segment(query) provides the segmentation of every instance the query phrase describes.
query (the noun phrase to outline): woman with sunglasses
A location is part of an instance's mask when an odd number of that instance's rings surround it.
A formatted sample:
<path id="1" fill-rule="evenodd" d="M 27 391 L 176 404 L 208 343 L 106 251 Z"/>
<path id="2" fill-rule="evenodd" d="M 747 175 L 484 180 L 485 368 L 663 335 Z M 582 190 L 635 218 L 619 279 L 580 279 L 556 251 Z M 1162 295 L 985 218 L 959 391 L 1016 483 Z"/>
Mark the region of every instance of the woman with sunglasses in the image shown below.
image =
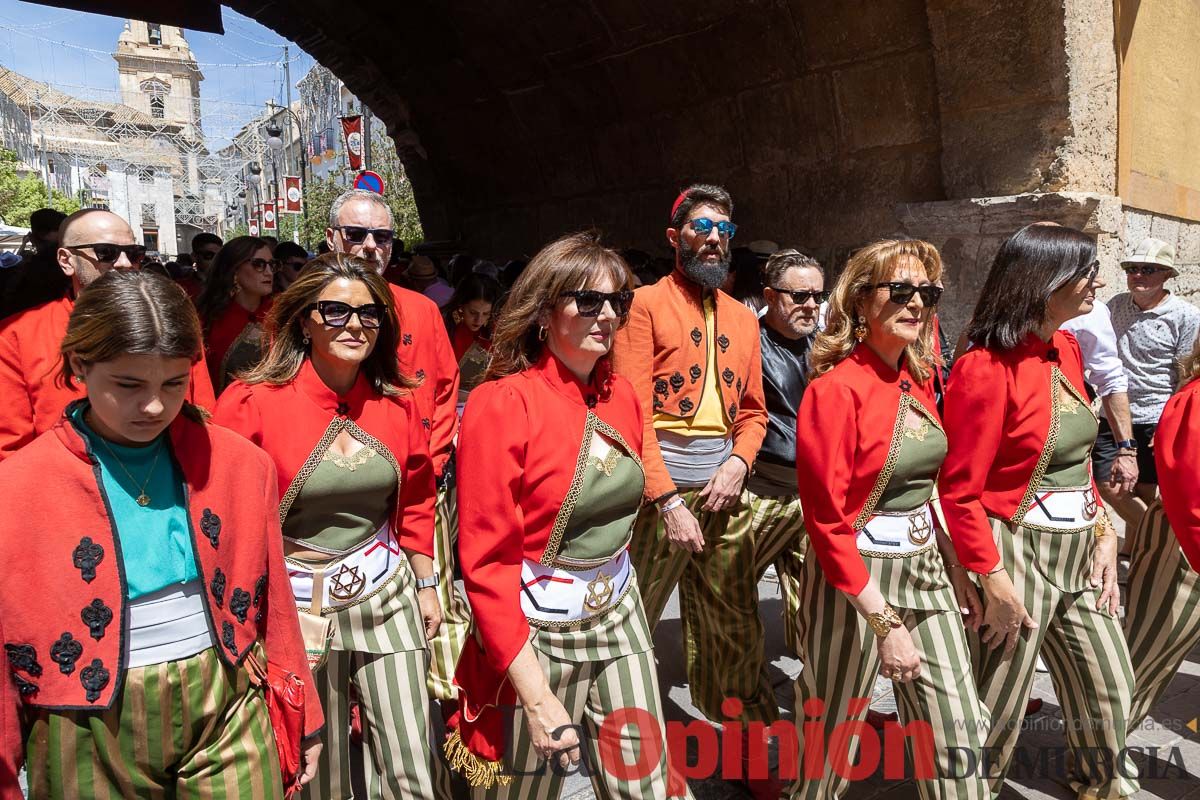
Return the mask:
<path id="1" fill-rule="evenodd" d="M 482 382 L 490 358 L 491 340 L 491 318 L 503 292 L 499 283 L 489 277 L 481 275 L 470 275 L 457 286 L 446 310 L 447 326 L 454 355 L 459 367 L 460 381 L 458 396 L 458 409 L 460 416 L 471 391 Z"/>
<path id="2" fill-rule="evenodd" d="M 190 369 L 203 350 L 199 321 L 184 291 L 167 278 L 144 272 L 112 269 L 79 294 L 61 345 L 60 380 L 83 387 L 86 395 L 68 405 L 56 426 L 0 465 L 0 553 L 12 574 L 0 583 L 0 629 L 9 673 L 0 685 L 0 797 L 20 797 L 14 767 L 25 757 L 30 798 L 189 797 L 283 800 L 282 770 L 267 704 L 256 677 L 268 661 L 303 680 L 302 782 L 312 779 L 318 758 L 323 715 L 304 654 L 279 537 L 275 469 L 265 454 L 234 433 L 206 422 L 208 414 L 186 401 Z"/>
<path id="3" fill-rule="evenodd" d="M 1181 389 L 1168 401 L 1158 421 L 1153 440 L 1153 454 L 1157 467 L 1161 497 L 1151 504 L 1132 540 L 1128 594 L 1124 627 L 1135 672 L 1135 684 L 1129 730 L 1136 731 L 1161 698 L 1188 655 L 1200 641 L 1200 460 L 1196 456 L 1200 439 L 1200 339 L 1179 366 Z"/>
<path id="4" fill-rule="evenodd" d="M 1137 792 L 1136 768 L 1124 752 L 1133 681 L 1129 655 L 1117 616 L 1116 539 L 1092 479 L 1090 454 L 1099 428 L 1087 394 L 1079 345 L 1071 334 L 1058 330 L 1065 321 L 1088 312 L 1100 287 L 1095 241 L 1083 232 L 1052 224 L 1032 224 L 1004 241 L 995 257 L 967 332 L 972 347 L 956 359 L 945 397 L 945 425 L 950 447 L 939 481 L 941 503 L 960 562 L 950 567 L 958 576 L 969 572 L 982 589 L 982 616 L 972 627 L 974 666 L 979 695 L 992 720 L 986 744 L 994 763 L 987 776 L 995 794 L 1000 792 L 1019 736 L 1039 654 L 1049 669 L 1063 713 L 1069 746 L 1087 750 L 1075 753 L 1072 784 L 1082 797 L 1125 798 Z"/>
<path id="5" fill-rule="evenodd" d="M 310 262 L 294 284 L 279 296 L 266 323 L 272 344 L 262 362 L 231 385 L 218 401 L 216 420 L 251 439 L 268 453 L 278 470 L 284 551 L 311 661 L 325 666 L 317 672 L 318 686 L 328 719 L 328 748 L 309 797 L 338 798 L 351 795 L 349 711 L 352 689 L 359 699 L 365 736 L 367 797 L 432 797 L 429 703 L 425 685 L 429 664 L 428 642 L 442 623 L 432 559 L 435 488 L 427 435 L 411 394 L 416 382 L 400 372 L 396 354 L 400 333 L 390 289 L 367 261 L 345 254 L 327 254 Z"/>
<path id="6" fill-rule="evenodd" d="M 582 758 L 575 724 L 586 727 L 593 788 L 600 798 L 662 798 L 668 796 L 665 754 L 640 776 L 622 779 L 620 766 L 606 763 L 613 749 L 600 747 L 599 727 L 617 709 L 639 710 L 617 734 L 617 760 L 663 732 L 642 730 L 663 720 L 649 630 L 627 548 L 643 489 L 641 408 L 630 384 L 612 372 L 608 353 L 632 303 L 631 276 L 621 258 L 588 234 L 575 234 L 549 244 L 533 258 L 512 289 L 496 326 L 487 381 L 474 391 L 465 411 L 459 442 L 460 510 L 460 558 L 476 627 L 459 660 L 455 680 L 460 689 L 460 711 L 451 718 L 446 757 L 474 785 L 476 798 L 558 798 L 566 769 Z"/>
<path id="7" fill-rule="evenodd" d="M 213 260 L 204 288 L 196 302 L 204 328 L 208 363 L 215 392 L 219 396 L 236 374 L 257 364 L 266 348 L 262 324 L 271 310 L 274 275 L 277 267 L 269 242 L 256 237 L 245 236 L 235 238 L 224 244 Z"/>
<path id="8" fill-rule="evenodd" d="M 944 561 L 953 549 L 930 504 L 947 445 L 933 396 L 934 353 L 932 316 L 940 295 L 941 259 L 933 246 L 918 240 L 881 240 L 852 255 L 832 291 L 825 330 L 816 338 L 811 355 L 813 379 L 805 392 L 798 415 L 796 460 L 800 498 L 811 551 L 800 573 L 798 629 L 804 668 L 796 682 L 796 713 L 805 765 L 791 792 L 791 798 L 841 797 L 850 782 L 834 764 L 855 764 L 857 747 L 836 732 L 862 725 L 877 672 L 893 682 L 900 718 L 905 725 L 927 723 L 933 738 L 909 741 L 907 765 L 922 798 L 985 798 L 988 788 L 974 768 L 964 769 L 963 753 L 979 756 L 982 740 L 980 704 L 972 682 L 962 677 L 970 656 L 960 611 L 977 606 L 965 577 L 948 572 Z M 825 746 L 807 741 L 814 726 L 822 728 Z"/>

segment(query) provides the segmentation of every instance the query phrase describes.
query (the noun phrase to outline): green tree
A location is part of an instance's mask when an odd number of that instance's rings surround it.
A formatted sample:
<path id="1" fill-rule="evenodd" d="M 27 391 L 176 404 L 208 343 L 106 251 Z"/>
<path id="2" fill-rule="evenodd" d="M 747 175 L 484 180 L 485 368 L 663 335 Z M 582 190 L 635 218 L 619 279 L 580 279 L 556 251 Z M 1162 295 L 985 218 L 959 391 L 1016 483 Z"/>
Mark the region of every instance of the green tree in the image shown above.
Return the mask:
<path id="1" fill-rule="evenodd" d="M 57 190 L 49 190 L 36 173 L 30 173 L 23 176 L 19 173 L 20 162 L 14 151 L 0 148 L 0 219 L 10 225 L 25 227 L 29 225 L 30 215 L 39 208 L 50 207 L 69 214 L 80 209 L 80 204 L 73 198 Z"/>

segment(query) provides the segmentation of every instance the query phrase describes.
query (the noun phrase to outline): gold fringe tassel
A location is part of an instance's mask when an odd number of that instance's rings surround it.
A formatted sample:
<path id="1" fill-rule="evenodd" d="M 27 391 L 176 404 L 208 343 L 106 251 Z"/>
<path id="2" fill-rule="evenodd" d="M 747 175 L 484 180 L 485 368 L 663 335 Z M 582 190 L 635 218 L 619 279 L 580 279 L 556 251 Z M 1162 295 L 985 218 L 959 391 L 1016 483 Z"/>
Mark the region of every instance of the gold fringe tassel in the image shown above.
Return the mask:
<path id="1" fill-rule="evenodd" d="M 485 760 L 470 751 L 462 741 L 459 733 L 456 729 L 447 739 L 444 745 L 444 752 L 451 769 L 462 774 L 471 787 L 486 789 L 499 785 L 506 786 L 511 782 L 511 776 L 503 772 L 502 762 Z"/>

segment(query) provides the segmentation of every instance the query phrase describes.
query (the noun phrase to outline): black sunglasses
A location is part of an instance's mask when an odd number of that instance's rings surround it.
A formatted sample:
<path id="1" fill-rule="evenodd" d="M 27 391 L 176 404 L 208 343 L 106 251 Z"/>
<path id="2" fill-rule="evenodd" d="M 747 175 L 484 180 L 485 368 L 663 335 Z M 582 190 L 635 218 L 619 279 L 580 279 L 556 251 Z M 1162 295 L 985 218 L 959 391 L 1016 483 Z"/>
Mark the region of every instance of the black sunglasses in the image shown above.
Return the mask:
<path id="1" fill-rule="evenodd" d="M 344 327 L 349 323 L 351 316 L 357 314 L 362 328 L 374 330 L 380 328 L 386 312 L 385 305 L 378 303 L 370 303 L 355 307 L 340 301 L 318 301 L 304 308 L 305 314 L 315 310 L 320 316 L 325 325 L 339 328 Z"/>
<path id="2" fill-rule="evenodd" d="M 623 290 L 608 293 L 591 290 L 575 290 L 561 293 L 563 297 L 570 297 L 575 299 L 577 311 L 583 317 L 596 317 L 601 314 L 605 303 L 609 303 L 615 314 L 622 317 L 627 316 L 631 309 L 633 298 L 633 292 L 629 290 Z"/>
<path id="3" fill-rule="evenodd" d="M 1152 276 L 1160 272 L 1164 272 L 1169 271 L 1166 267 L 1150 266 L 1125 265 L 1122 268 L 1126 275 L 1136 275 L 1146 277 Z"/>
<path id="4" fill-rule="evenodd" d="M 352 244 L 362 244 L 366 239 L 368 235 L 372 236 L 376 244 L 380 246 L 385 246 L 393 242 L 394 230 L 382 228 L 377 229 L 358 226 L 335 226 L 336 229 L 341 231 L 346 241 Z"/>
<path id="5" fill-rule="evenodd" d="M 784 289 L 776 287 L 768 287 L 774 291 L 789 296 L 795 304 L 802 305 L 811 299 L 819 305 L 829 299 L 830 292 L 825 290 L 817 291 L 793 290 Z"/>
<path id="6" fill-rule="evenodd" d="M 915 294 L 920 296 L 925 307 L 932 307 L 937 305 L 943 292 L 943 288 L 933 285 L 918 286 L 913 284 L 901 282 L 885 282 L 865 287 L 870 290 L 884 288 L 889 290 L 889 301 L 898 305 L 907 305 Z"/>
<path id="7" fill-rule="evenodd" d="M 131 245 L 120 245 L 108 243 L 91 243 L 72 246 L 64 246 L 64 249 L 72 251 L 91 249 L 95 256 L 95 261 L 102 263 L 115 263 L 123 253 L 131 264 L 137 266 L 144 260 L 147 250 L 145 246 L 135 244 Z"/>
<path id="8" fill-rule="evenodd" d="M 278 270 L 279 262 L 273 259 L 252 258 L 247 261 L 254 270 L 260 273 L 265 273 L 269 267 L 273 271 Z"/>

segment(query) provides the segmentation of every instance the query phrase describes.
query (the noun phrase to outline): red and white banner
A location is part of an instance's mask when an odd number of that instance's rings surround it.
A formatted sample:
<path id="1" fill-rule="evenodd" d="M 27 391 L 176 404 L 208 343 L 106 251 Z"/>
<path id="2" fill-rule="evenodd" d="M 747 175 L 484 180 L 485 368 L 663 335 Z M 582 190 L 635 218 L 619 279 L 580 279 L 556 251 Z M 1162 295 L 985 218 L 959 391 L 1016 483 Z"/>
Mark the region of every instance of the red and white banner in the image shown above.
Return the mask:
<path id="1" fill-rule="evenodd" d="M 352 170 L 356 172 L 362 169 L 364 140 L 363 135 L 363 121 L 361 115 L 340 117 L 348 157 L 349 165 Z"/>
<path id="2" fill-rule="evenodd" d="M 248 224 L 248 234 L 251 236 L 258 236 L 260 232 L 259 222 L 256 215 L 250 217 Z"/>
<path id="3" fill-rule="evenodd" d="M 302 212 L 302 188 L 300 176 L 285 176 L 284 179 L 285 188 L 283 205 L 278 209 L 280 213 L 298 214 Z"/>
<path id="4" fill-rule="evenodd" d="M 273 231 L 277 230 L 276 212 L 276 201 L 271 201 L 263 204 L 263 229 L 266 231 Z"/>

